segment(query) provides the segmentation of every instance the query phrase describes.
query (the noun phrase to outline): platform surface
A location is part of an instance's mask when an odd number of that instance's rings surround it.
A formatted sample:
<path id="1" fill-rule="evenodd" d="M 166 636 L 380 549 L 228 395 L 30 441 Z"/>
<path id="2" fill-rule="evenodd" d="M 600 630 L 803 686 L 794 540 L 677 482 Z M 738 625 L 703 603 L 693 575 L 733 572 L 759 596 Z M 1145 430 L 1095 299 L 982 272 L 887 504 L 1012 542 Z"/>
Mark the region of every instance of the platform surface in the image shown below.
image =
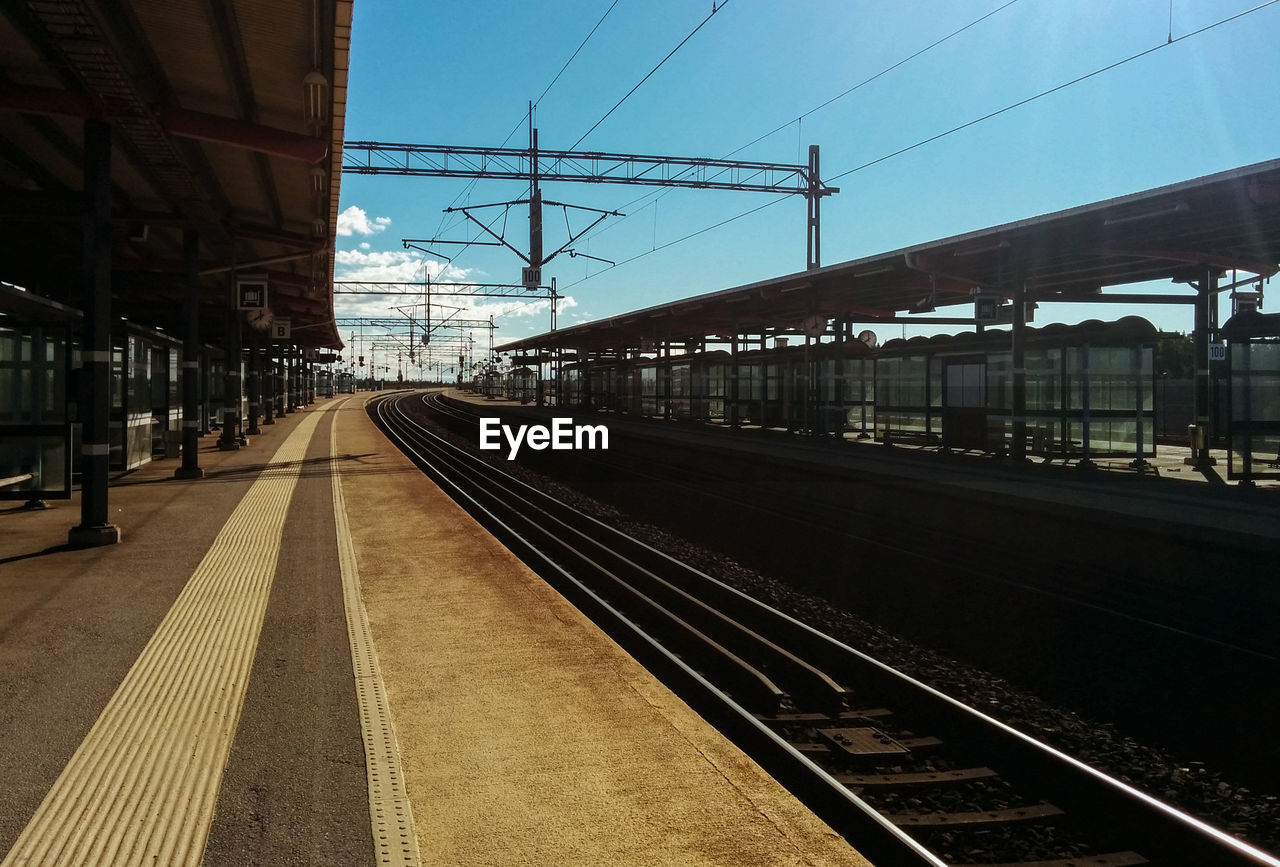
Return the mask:
<path id="1" fill-rule="evenodd" d="M 0 757 L 7 779 L 0 791 L 0 850 L 9 864 L 110 863 L 235 864 L 865 864 L 854 850 L 662 686 L 441 493 L 373 429 L 358 395 L 328 400 L 281 419 L 239 452 L 217 452 L 211 436 L 200 442 L 204 480 L 174 481 L 175 461 L 156 461 L 117 479 L 110 491 L 111 516 L 123 531 L 120 545 L 72 551 L 63 544 L 80 514 L 76 499 L 36 513 L 0 507 Z M 395 824 L 412 815 L 415 845 L 375 840 L 382 812 Z M 378 728 L 394 734 L 392 772 L 380 769 Z M 391 725 L 379 724 L 374 693 L 385 699 Z"/>

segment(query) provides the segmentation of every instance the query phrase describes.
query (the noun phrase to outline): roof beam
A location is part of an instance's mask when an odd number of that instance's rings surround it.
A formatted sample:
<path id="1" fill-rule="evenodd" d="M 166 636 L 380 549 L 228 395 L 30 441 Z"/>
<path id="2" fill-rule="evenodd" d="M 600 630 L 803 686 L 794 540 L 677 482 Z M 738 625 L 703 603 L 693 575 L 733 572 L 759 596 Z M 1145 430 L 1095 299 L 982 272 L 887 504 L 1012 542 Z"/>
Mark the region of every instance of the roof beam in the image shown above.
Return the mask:
<path id="1" fill-rule="evenodd" d="M 235 94 L 240 119 L 256 125 L 259 121 L 256 99 L 239 26 L 231 0 L 210 0 L 209 6 L 218 36 L 216 44 L 231 81 Z M 254 153 L 255 168 L 265 202 L 273 224 L 280 228 L 283 222 L 282 208 L 269 162 L 261 151 Z"/>
<path id="2" fill-rule="evenodd" d="M 173 107 L 165 107 L 158 111 L 158 122 L 166 132 L 176 136 L 210 142 L 314 164 L 324 161 L 330 147 L 324 140 L 262 125 L 257 123 Z M 111 120 L 113 116 L 87 95 L 51 88 L 0 86 L 0 109 L 31 114 L 82 118 L 95 117 Z"/>

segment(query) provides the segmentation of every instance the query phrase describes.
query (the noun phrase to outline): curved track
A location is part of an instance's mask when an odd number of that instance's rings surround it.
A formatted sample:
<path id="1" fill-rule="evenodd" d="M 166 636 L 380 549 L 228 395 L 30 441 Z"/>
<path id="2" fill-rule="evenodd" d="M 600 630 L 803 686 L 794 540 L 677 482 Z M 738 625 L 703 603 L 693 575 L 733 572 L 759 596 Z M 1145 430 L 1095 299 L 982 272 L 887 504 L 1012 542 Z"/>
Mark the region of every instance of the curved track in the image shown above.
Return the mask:
<path id="1" fill-rule="evenodd" d="M 565 505 L 440 438 L 413 418 L 427 400 L 441 412 L 458 413 L 433 397 L 407 393 L 372 401 L 369 413 L 410 458 L 540 574 L 545 577 L 876 863 L 902 864 L 1059 862 L 1099 864 L 1280 864 L 1266 855 L 1058 752 Z"/>

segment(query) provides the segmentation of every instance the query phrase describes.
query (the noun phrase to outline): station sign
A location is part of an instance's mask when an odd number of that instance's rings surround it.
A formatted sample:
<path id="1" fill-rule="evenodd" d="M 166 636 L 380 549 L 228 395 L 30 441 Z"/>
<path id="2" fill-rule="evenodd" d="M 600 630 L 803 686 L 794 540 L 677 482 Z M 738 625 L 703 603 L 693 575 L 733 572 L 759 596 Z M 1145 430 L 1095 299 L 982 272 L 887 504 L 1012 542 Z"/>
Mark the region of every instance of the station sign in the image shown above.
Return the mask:
<path id="1" fill-rule="evenodd" d="M 273 320 L 271 333 L 274 340 L 286 340 L 291 338 L 291 319 L 287 318 L 277 318 Z"/>
<path id="2" fill-rule="evenodd" d="M 1014 305 L 1012 303 L 1003 305 L 997 308 L 996 324 L 1012 324 L 1013 320 Z M 1024 302 L 1024 322 L 1029 323 L 1034 322 L 1034 313 L 1038 306 L 1036 302 Z"/>
<path id="3" fill-rule="evenodd" d="M 238 278 L 236 282 L 237 310 L 263 310 L 267 308 L 267 292 L 268 282 L 265 276 Z"/>

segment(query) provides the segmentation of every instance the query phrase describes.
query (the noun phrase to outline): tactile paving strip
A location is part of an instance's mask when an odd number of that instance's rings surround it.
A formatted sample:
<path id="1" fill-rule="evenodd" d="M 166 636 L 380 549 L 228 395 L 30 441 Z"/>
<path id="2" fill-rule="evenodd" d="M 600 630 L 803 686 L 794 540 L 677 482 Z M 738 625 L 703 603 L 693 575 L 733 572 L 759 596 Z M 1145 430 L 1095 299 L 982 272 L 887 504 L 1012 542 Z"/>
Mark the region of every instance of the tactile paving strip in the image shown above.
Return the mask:
<path id="1" fill-rule="evenodd" d="M 333 497 L 339 560 L 365 752 L 373 836 L 378 865 L 420 865 L 420 857 L 411 808 L 406 792 L 399 757 L 399 751 L 389 710 L 389 705 L 360 589 L 359 576 L 341 487 L 340 474 L 335 470 L 332 476 Z M 337 413 L 335 413 L 330 437 L 332 465 L 337 468 Z"/>
<path id="2" fill-rule="evenodd" d="M 152 637 L 6 857 L 2 865 L 198 865 L 202 859 L 220 784 L 240 715 L 276 569 L 283 526 L 307 447 L 323 411 L 314 411 L 299 423 L 246 493 Z"/>

